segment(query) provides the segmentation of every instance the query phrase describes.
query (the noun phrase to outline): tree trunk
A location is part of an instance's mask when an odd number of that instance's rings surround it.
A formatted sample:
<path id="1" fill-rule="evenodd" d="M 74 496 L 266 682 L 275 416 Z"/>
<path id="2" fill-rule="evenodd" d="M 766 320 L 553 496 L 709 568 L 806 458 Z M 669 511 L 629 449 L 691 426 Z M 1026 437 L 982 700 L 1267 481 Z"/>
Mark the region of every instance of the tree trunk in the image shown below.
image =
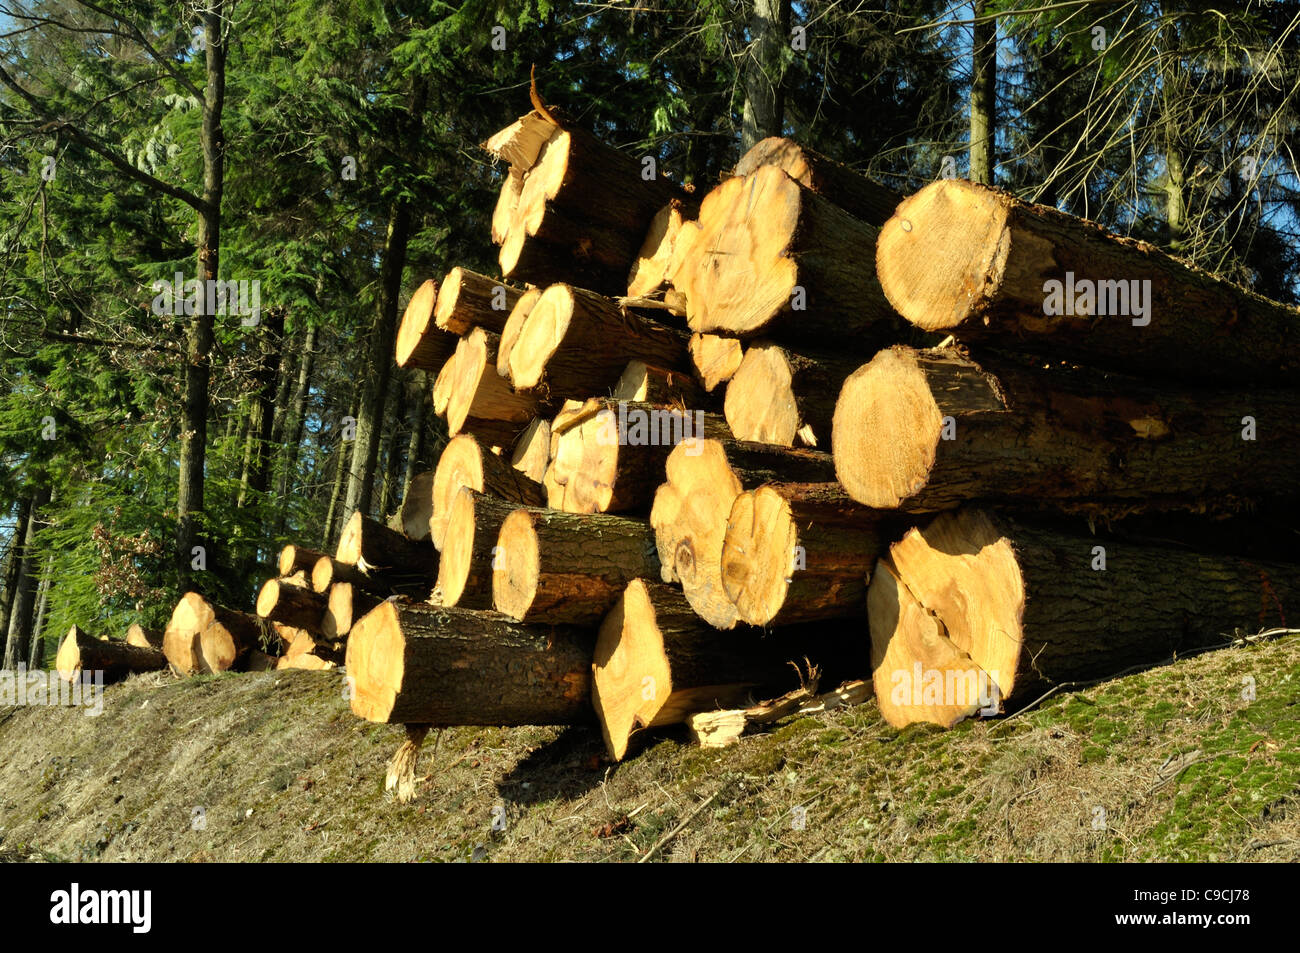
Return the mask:
<path id="1" fill-rule="evenodd" d="M 415 600 L 427 600 L 436 579 L 437 569 L 436 557 L 432 567 L 426 562 L 410 567 L 396 567 L 381 571 L 368 566 L 363 570 L 355 565 L 341 562 L 331 557 L 321 557 L 311 574 L 311 586 L 316 593 L 328 593 L 335 584 L 347 583 L 357 590 L 383 598 L 395 595 L 402 595 Z"/>
<path id="2" fill-rule="evenodd" d="M 629 363 L 614 387 L 611 395 L 614 401 L 642 402 L 660 407 L 697 408 L 706 409 L 714 404 L 699 387 L 692 376 L 679 370 L 673 370 L 650 365 L 640 360 L 634 360 Z"/>
<path id="3" fill-rule="evenodd" d="M 89 635 L 74 625 L 59 646 L 55 666 L 60 678 L 69 682 L 77 680 L 83 672 L 102 672 L 104 684 L 119 681 L 130 674 L 164 670 L 167 666 L 167 660 L 162 651 L 152 647 L 141 647 L 125 642 L 105 640 Z"/>
<path id="4" fill-rule="evenodd" d="M 819 352 L 796 353 L 771 342 L 761 342 L 747 348 L 739 368 L 727 385 L 724 407 L 727 422 L 735 438 L 790 447 L 797 445 L 829 450 L 836 399 L 845 380 L 861 363 L 860 359 Z"/>
<path id="5" fill-rule="evenodd" d="M 688 323 L 693 331 L 746 338 L 763 335 L 796 345 L 818 341 L 868 352 L 898 334 L 898 321 L 876 278 L 875 251 L 878 229 L 857 219 L 818 194 L 799 185 L 776 166 L 761 166 L 747 177 L 726 179 L 702 201 L 698 229 L 684 229 L 678 240 L 675 256 L 680 262 L 673 276 L 674 287 L 685 295 Z"/>
<path id="6" fill-rule="evenodd" d="M 267 490 L 268 466 L 278 376 L 285 376 L 284 361 L 284 308 L 274 307 L 266 310 L 257 331 L 259 357 L 253 375 L 254 393 L 245 443 L 240 486 L 236 506 L 242 509 L 250 498 L 263 494 Z"/>
<path id="7" fill-rule="evenodd" d="M 395 504 L 400 489 L 397 484 L 400 466 L 401 424 L 405 416 L 404 404 L 405 389 L 397 374 L 390 378 L 389 393 L 386 403 L 382 458 L 384 465 L 383 477 L 376 514 L 382 519 L 386 517 Z"/>
<path id="8" fill-rule="evenodd" d="M 995 19 L 979 19 L 987 13 L 985 0 L 973 0 L 972 77 L 970 95 L 969 164 L 971 181 L 986 185 L 994 184 L 997 31 Z"/>
<path id="9" fill-rule="evenodd" d="M 256 613 L 260 617 L 314 633 L 320 633 L 322 620 L 326 607 L 326 598 L 308 587 L 292 585 L 278 579 L 269 579 L 263 584 L 256 601 Z"/>
<path id="10" fill-rule="evenodd" d="M 771 165 L 779 168 L 802 186 L 821 195 L 862 221 L 879 228 L 893 215 L 902 195 L 843 164 L 825 157 L 791 140 L 774 136 L 759 141 L 742 156 L 734 171 L 735 176 L 747 176 L 763 165 Z"/>
<path id="11" fill-rule="evenodd" d="M 502 456 L 492 453 L 471 435 L 463 434 L 452 438 L 444 449 L 434 474 L 430 524 L 430 537 L 435 548 L 441 551 L 452 506 L 463 486 L 519 505 L 541 506 L 546 504 L 546 493 L 542 486 L 511 466 Z"/>
<path id="12" fill-rule="evenodd" d="M 747 47 L 743 71 L 745 98 L 742 113 L 741 152 L 747 152 L 762 138 L 781 135 L 784 115 L 784 95 L 782 89 L 782 50 L 790 40 L 790 0 L 753 0 L 749 25 L 750 41 Z"/>
<path id="13" fill-rule="evenodd" d="M 571 514 L 533 508 L 518 508 L 506 517 L 499 531 L 497 557 L 491 577 L 495 609 L 520 622 L 596 624 L 601 621 L 633 578 L 659 578 L 659 567 L 653 532 L 646 521 L 602 514 Z"/>
<path id="14" fill-rule="evenodd" d="M 456 266 L 445 276 L 439 288 L 434 316 L 437 327 L 458 336 L 464 336 L 477 326 L 498 335 L 503 331 L 509 316 L 524 292 L 499 280 Z"/>
<path id="15" fill-rule="evenodd" d="M 1043 206 L 1025 204 L 1004 193 L 958 180 L 935 182 L 903 202 L 894 218 L 881 230 L 877 259 L 881 282 L 890 301 L 906 319 L 924 330 L 952 334 L 961 342 L 1060 356 L 1080 363 L 1199 382 L 1286 383 L 1300 370 L 1300 310 L 1264 298 L 1181 263 L 1148 244 L 1112 235 L 1097 225 Z"/>
<path id="16" fill-rule="evenodd" d="M 164 635 L 163 651 L 169 663 L 181 675 L 227 671 L 237 666 L 252 649 L 263 649 L 276 638 L 270 623 L 263 624 L 256 616 L 210 603 L 197 593 L 189 592 L 181 598 L 174 610 Z"/>
<path id="17" fill-rule="evenodd" d="M 224 189 L 225 140 L 222 126 L 225 92 L 227 0 L 214 0 L 199 15 L 203 30 L 205 57 L 205 81 L 200 137 L 203 171 L 202 207 L 198 215 L 198 279 L 204 291 L 202 306 L 195 311 L 187 331 L 184 390 L 182 402 L 177 509 L 177 563 L 182 587 L 188 584 L 198 531 L 198 521 L 205 508 L 204 488 L 209 389 L 215 316 L 208 304 L 215 295 L 210 291 L 219 275 L 222 200 Z"/>
<path id="18" fill-rule="evenodd" d="M 543 480 L 549 507 L 573 513 L 623 512 L 649 509 L 658 486 L 663 482 L 664 464 L 673 448 L 684 440 L 731 436 L 720 416 L 683 412 L 642 403 L 595 398 L 586 402 L 578 412 L 557 417 L 551 428 L 553 455 Z"/>
<path id="19" fill-rule="evenodd" d="M 407 392 L 408 420 L 409 433 L 404 471 L 402 480 L 403 496 L 403 512 L 406 512 L 406 501 L 410 498 L 412 485 L 421 468 L 425 444 L 425 414 L 430 402 L 426 399 L 427 389 L 427 376 L 422 370 L 416 370 L 411 373 L 411 380 Z M 428 533 L 427 520 L 424 528 L 415 535 L 408 528 L 406 533 L 414 538 L 421 538 Z M 433 473 L 429 470 L 429 481 Z"/>
<path id="20" fill-rule="evenodd" d="M 327 640 L 337 640 L 347 635 L 358 620 L 371 611 L 384 600 L 363 590 L 349 582 L 339 582 L 329 586 L 326 609 L 321 620 L 321 633 Z"/>
<path id="21" fill-rule="evenodd" d="M 282 548 L 278 561 L 278 572 L 281 577 L 288 577 L 300 572 L 305 572 L 309 574 L 313 571 L 316 564 L 325 555 L 318 551 L 293 544 L 289 544 Z"/>
<path id="22" fill-rule="evenodd" d="M 163 644 L 163 637 L 164 633 L 160 630 L 146 628 L 137 623 L 133 623 L 128 629 L 125 639 L 126 643 L 130 645 L 145 648 L 153 648 L 161 651 Z"/>
<path id="23" fill-rule="evenodd" d="M 435 372 L 440 369 L 453 352 L 457 342 L 456 336 L 439 328 L 434 321 L 434 312 L 437 300 L 438 285 L 432 278 L 422 283 L 410 299 L 403 314 L 396 337 L 395 353 L 396 363 L 401 368 L 422 369 Z"/>
<path id="24" fill-rule="evenodd" d="M 339 439 L 337 453 L 336 468 L 321 543 L 321 548 L 328 548 L 335 537 L 335 532 L 341 509 L 340 505 L 346 480 L 346 476 L 349 471 L 349 459 L 355 442 Z"/>
<path id="25" fill-rule="evenodd" d="M 399 513 L 403 533 L 413 540 L 422 541 L 430 538 L 430 522 L 432 515 L 432 491 L 435 474 L 433 470 L 418 475 L 408 481 Z"/>
<path id="26" fill-rule="evenodd" d="M 531 287 L 522 294 L 513 307 L 501 332 L 496 351 L 496 368 L 499 375 L 504 378 L 510 378 L 509 356 L 529 315 L 543 293 L 541 288 Z"/>
<path id="27" fill-rule="evenodd" d="M 437 558 L 430 544 L 415 541 L 377 521 L 371 519 L 355 512 L 342 532 L 335 555 L 338 562 L 357 566 L 360 571 L 381 575 L 392 574 L 427 577 L 437 571 Z"/>
<path id="28" fill-rule="evenodd" d="M 841 617 L 860 617 L 864 611 L 867 586 L 876 559 L 887 542 L 881 531 L 883 514 L 854 503 L 837 484 L 805 484 L 773 483 L 739 495 L 731 508 L 720 556 L 720 571 L 726 596 L 735 605 L 739 620 L 752 625 L 769 626 Z"/>
<path id="29" fill-rule="evenodd" d="M 495 434 L 505 424 L 506 429 L 515 432 L 522 429 L 538 413 L 538 402 L 536 396 L 516 392 L 505 379 L 496 373 L 496 358 L 500 335 L 477 327 L 467 331 L 458 344 L 455 355 L 455 373 L 449 382 L 446 416 L 449 435 L 454 436 L 461 432 L 477 433 L 485 430 Z M 512 446 L 513 440 L 501 445 Z"/>
<path id="30" fill-rule="evenodd" d="M 503 558 L 498 548 L 498 537 L 505 518 L 516 509 L 516 505 L 463 487 L 452 504 L 442 548 L 437 582 L 433 598 L 436 604 L 473 609 L 487 609 L 493 605 L 492 580 L 494 568 Z"/>
<path id="31" fill-rule="evenodd" d="M 679 723 L 695 712 L 745 704 L 753 689 L 768 685 L 798 686 L 795 670 L 761 638 L 761 631 L 747 628 L 719 634 L 696 616 L 676 589 L 639 579 L 632 581 L 600 626 L 592 667 L 592 698 L 609 755 L 617 761 L 625 756 L 630 736 L 636 729 Z"/>
<path id="32" fill-rule="evenodd" d="M 281 468 L 277 488 L 280 509 L 277 535 L 282 535 L 287 522 L 289 495 L 298 461 L 306 417 L 306 402 L 310 389 L 318 332 L 315 324 L 307 324 L 300 350 L 300 357 L 296 382 L 280 438 L 282 447 L 280 464 Z"/>
<path id="33" fill-rule="evenodd" d="M 0 576 L 3 589 L 0 593 L 0 633 L 6 637 L 6 647 L 12 608 L 15 603 L 19 573 L 22 565 L 22 554 L 24 550 L 24 539 L 35 493 L 27 493 L 20 498 L 18 510 Z M 0 657 L 0 662 L 4 661 L 4 657 Z"/>
<path id="34" fill-rule="evenodd" d="M 32 492 L 25 525 L 21 534 L 21 546 L 15 539 L 15 556 L 19 564 L 14 586 L 2 669 L 12 671 L 20 664 L 26 664 L 33 626 L 39 580 L 35 539 L 40 523 L 40 510 L 50 502 L 51 492 L 48 488 L 38 488 Z"/>
<path id="35" fill-rule="evenodd" d="M 566 397 L 585 398 L 606 391 L 616 384 L 630 360 L 637 359 L 675 371 L 689 368 L 685 337 L 675 330 L 640 319 L 603 297 L 570 285 L 561 284 L 548 287 L 528 315 L 510 356 L 510 380 L 518 390 L 537 390 L 541 398 L 556 402 Z"/>
<path id="36" fill-rule="evenodd" d="M 873 577 L 868 601 L 875 687 L 882 714 L 895 727 L 925 720 L 948 726 L 979 709 L 998 710 L 1003 702 L 1030 702 L 1056 684 L 1116 675 L 1136 665 L 1153 663 L 1191 649 L 1225 643 L 1225 633 L 1293 624 L 1300 611 L 1300 567 L 1170 548 L 1111 543 L 1099 555 L 1096 538 L 1017 522 L 980 510 L 966 509 L 940 516 L 923 529 L 913 529 L 893 546 Z"/>
<path id="37" fill-rule="evenodd" d="M 550 451 L 551 435 L 550 422 L 543 417 L 537 417 L 528 426 L 517 440 L 511 456 L 510 466 L 529 480 L 541 484 L 550 461 Z"/>
<path id="38" fill-rule="evenodd" d="M 736 338 L 694 332 L 689 341 L 689 350 L 696 373 L 706 391 L 711 392 L 720 384 L 729 381 L 739 369 L 743 359 L 743 347 L 741 341 Z"/>
<path id="39" fill-rule="evenodd" d="M 693 608 L 716 628 L 731 628 L 738 620 L 737 609 L 725 592 L 721 575 L 721 551 L 732 506 L 742 492 L 770 482 L 826 483 L 834 482 L 834 465 L 830 454 L 728 440 L 708 440 L 684 442 L 672 451 L 665 465 L 666 481 L 655 494 L 650 520 L 654 529 L 664 582 L 680 581 Z"/>
<path id="40" fill-rule="evenodd" d="M 496 613 L 386 602 L 355 623 L 347 641 L 346 667 L 354 689 L 350 703 L 354 714 L 373 722 L 444 725 L 546 725 L 590 722 L 592 716 L 590 690 L 593 637 L 588 630 L 571 627 L 519 625 Z"/>
<path id="41" fill-rule="evenodd" d="M 1236 392 L 1193 391 L 1078 367 L 1030 367 L 1008 359 L 982 358 L 982 365 L 954 349 L 920 351 L 898 347 L 882 352 L 845 382 L 835 416 L 834 447 L 837 477 L 851 496 L 867 506 L 921 512 L 951 508 L 971 499 L 1006 500 L 1057 507 L 1088 505 L 1113 516 L 1146 509 L 1207 509 L 1240 507 L 1259 500 L 1300 498 L 1300 473 L 1290 456 L 1300 443 L 1300 392 L 1264 389 Z"/>
<path id="42" fill-rule="evenodd" d="M 50 591 L 53 585 L 54 554 L 50 553 L 45 559 L 40 581 L 29 652 L 29 668 L 35 670 L 43 668 L 45 655 L 44 633 L 46 622 Z"/>

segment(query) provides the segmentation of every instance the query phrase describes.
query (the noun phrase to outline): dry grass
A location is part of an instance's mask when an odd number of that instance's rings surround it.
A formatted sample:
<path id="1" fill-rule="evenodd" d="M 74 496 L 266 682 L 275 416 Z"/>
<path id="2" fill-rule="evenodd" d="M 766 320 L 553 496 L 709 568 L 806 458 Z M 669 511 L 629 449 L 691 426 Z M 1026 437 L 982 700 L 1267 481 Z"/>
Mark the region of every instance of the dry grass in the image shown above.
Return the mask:
<path id="1" fill-rule="evenodd" d="M 0 860 L 328 861 L 333 860 L 635 860 L 712 795 L 713 800 L 659 851 L 659 860 L 1300 860 L 1300 638 L 1285 641 L 1215 653 L 1066 695 L 1012 720 L 966 723 L 949 732 L 917 727 L 899 733 L 883 724 L 873 704 L 785 721 L 722 752 L 690 747 L 681 731 L 655 732 L 620 766 L 606 761 L 595 729 L 449 729 L 430 733 L 421 752 L 415 801 L 401 807 L 383 794 L 384 767 L 404 736 L 400 728 L 363 723 L 349 713 L 336 673 L 280 672 L 173 681 L 152 675 L 109 689 L 102 716 L 90 719 L 77 710 L 32 708 L 0 713 Z M 1256 681 L 1256 700 L 1242 698 L 1242 678 Z"/>

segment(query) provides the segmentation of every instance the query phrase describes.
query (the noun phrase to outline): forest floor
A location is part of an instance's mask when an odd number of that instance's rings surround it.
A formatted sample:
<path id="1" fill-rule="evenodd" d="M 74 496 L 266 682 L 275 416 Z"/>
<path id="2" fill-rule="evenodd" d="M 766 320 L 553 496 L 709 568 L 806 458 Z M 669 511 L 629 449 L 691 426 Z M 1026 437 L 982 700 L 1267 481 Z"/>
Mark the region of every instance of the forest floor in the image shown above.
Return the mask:
<path id="1" fill-rule="evenodd" d="M 417 796 L 409 805 L 396 805 L 383 792 L 386 763 L 404 736 L 401 728 L 363 723 L 349 712 L 338 673 L 282 672 L 192 678 L 136 677 L 105 692 L 103 713 L 94 718 L 75 708 L 0 708 L 0 859 L 139 861 L 635 861 L 682 825 L 653 855 L 663 861 L 1300 860 L 1300 637 L 1280 641 L 1219 651 L 1058 696 L 1017 717 L 963 723 L 949 732 L 921 726 L 899 732 L 883 722 L 874 703 L 784 721 L 723 751 L 690 746 L 682 728 L 647 733 L 622 765 L 608 763 L 596 728 L 449 729 L 430 733 L 420 755 Z"/>

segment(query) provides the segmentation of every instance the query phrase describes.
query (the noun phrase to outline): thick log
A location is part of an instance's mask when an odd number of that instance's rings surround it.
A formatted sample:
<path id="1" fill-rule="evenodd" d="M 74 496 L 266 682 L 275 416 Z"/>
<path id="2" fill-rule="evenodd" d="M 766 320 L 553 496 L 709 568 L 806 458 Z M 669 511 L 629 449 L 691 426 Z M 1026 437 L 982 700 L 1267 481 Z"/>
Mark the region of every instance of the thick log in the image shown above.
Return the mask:
<path id="1" fill-rule="evenodd" d="M 357 620 L 377 606 L 383 599 L 360 588 L 349 582 L 337 582 L 330 586 L 327 599 L 327 604 L 320 623 L 320 633 L 326 640 L 337 640 L 347 635 Z"/>
<path id="2" fill-rule="evenodd" d="M 509 215 L 498 215 L 506 221 L 499 259 L 503 275 L 538 284 L 550 283 L 565 277 L 580 279 L 583 286 L 606 293 L 621 294 L 626 287 L 627 276 L 652 219 L 660 209 L 674 199 L 690 201 L 681 188 L 659 177 L 644 178 L 642 162 L 608 147 L 583 130 L 555 128 L 538 151 L 534 164 L 524 173 L 521 185 L 505 182 L 503 202 L 514 205 Z"/>
<path id="3" fill-rule="evenodd" d="M 875 561 L 889 540 L 882 532 L 883 513 L 855 504 L 837 484 L 782 484 L 768 484 L 738 495 L 730 511 L 720 557 L 724 592 L 735 606 L 739 620 L 756 626 L 778 625 L 841 617 L 861 617 L 865 610 L 867 586 Z"/>
<path id="4" fill-rule="evenodd" d="M 639 360 L 632 360 L 627 366 L 612 390 L 611 397 L 615 400 L 647 403 L 663 407 L 673 406 L 685 410 L 696 408 L 707 409 L 715 402 L 710 401 L 691 375 L 678 370 L 672 370 L 651 365 Z"/>
<path id="5" fill-rule="evenodd" d="M 513 449 L 510 462 L 512 467 L 530 480 L 540 484 L 543 479 L 550 460 L 551 422 L 543 417 L 537 417 L 530 423 L 517 440 Z"/>
<path id="6" fill-rule="evenodd" d="M 432 489 L 435 471 L 427 471 L 414 476 L 407 487 L 399 512 L 402 533 L 412 539 L 420 542 L 429 538 L 429 522 L 432 515 Z"/>
<path id="7" fill-rule="evenodd" d="M 496 544 L 502 524 L 508 515 L 518 507 L 513 504 L 463 486 L 452 504 L 439 563 L 439 574 L 432 598 L 435 604 L 473 609 L 487 609 L 493 605 L 492 576 L 494 567 L 503 561 Z"/>
<path id="8" fill-rule="evenodd" d="M 345 664 L 354 689 L 350 705 L 356 715 L 373 722 L 500 726 L 585 723 L 591 720 L 590 680 L 594 637 L 589 629 L 569 626 L 520 625 L 495 612 L 479 612 L 414 603 L 385 602 L 356 622 L 348 640 Z"/>
<path id="9" fill-rule="evenodd" d="M 437 557 L 429 541 L 418 542 L 358 512 L 354 513 L 341 534 L 334 558 L 339 562 L 356 566 L 361 572 L 381 576 L 389 575 L 430 579 L 437 572 Z"/>
<path id="10" fill-rule="evenodd" d="M 673 447 L 687 439 L 729 435 L 724 421 L 717 415 L 698 411 L 685 413 L 675 409 L 612 399 L 592 398 L 577 411 L 565 413 L 552 424 L 552 457 L 543 480 L 549 507 L 574 513 L 623 512 L 648 509 L 663 478 L 665 462 Z"/>
<path id="11" fill-rule="evenodd" d="M 69 682 L 77 680 L 83 672 L 102 672 L 105 684 L 123 679 L 130 674 L 164 670 L 167 666 L 167 659 L 158 648 L 102 639 L 89 635 L 74 624 L 60 644 L 56 657 L 55 668 L 61 678 Z"/>
<path id="12" fill-rule="evenodd" d="M 431 392 L 431 404 L 435 414 L 445 417 L 452 390 L 457 378 L 457 368 L 456 349 L 459 345 L 459 339 L 456 339 L 450 355 L 442 365 L 435 378 Z"/>
<path id="13" fill-rule="evenodd" d="M 592 666 L 592 698 L 609 755 L 619 761 L 626 754 L 631 734 L 638 729 L 680 723 L 694 712 L 743 705 L 757 687 L 798 681 L 794 669 L 761 637 L 761 631 L 747 628 L 720 634 L 697 617 L 676 589 L 639 579 L 632 581 L 599 627 Z"/>
<path id="14" fill-rule="evenodd" d="M 229 609 L 209 602 L 196 592 L 188 592 L 180 600 L 174 610 L 164 635 L 163 650 L 168 661 L 179 674 L 216 673 L 236 668 L 253 649 L 264 650 L 278 639 L 271 624 L 245 612 Z"/>
<path id="15" fill-rule="evenodd" d="M 466 487 L 518 505 L 541 506 L 547 502 L 544 488 L 513 467 L 500 455 L 494 453 L 471 435 L 463 434 L 454 437 L 448 442 L 439 459 L 433 482 L 430 524 L 430 536 L 433 546 L 441 552 L 452 505 L 461 489 Z"/>
<path id="16" fill-rule="evenodd" d="M 661 577 L 665 582 L 680 581 L 693 609 L 717 628 L 731 628 L 738 619 L 736 607 L 727 595 L 721 578 L 721 551 L 734 499 L 747 489 L 774 482 L 827 483 L 834 482 L 834 464 L 829 454 L 809 450 L 781 448 L 739 441 L 706 439 L 702 441 L 684 441 L 669 455 L 665 468 L 667 480 L 656 492 L 650 517 L 661 562 Z"/>
<path id="17" fill-rule="evenodd" d="M 870 587 L 868 606 L 876 693 L 883 716 L 896 727 L 923 720 L 948 725 L 984 707 L 993 712 L 1010 701 L 1014 708 L 1065 682 L 1113 676 L 1132 667 L 1161 661 L 1188 650 L 1221 644 L 1237 629 L 1249 632 L 1291 624 L 1300 614 L 1300 566 L 1169 548 L 1108 543 L 1100 553 L 1096 537 L 1006 519 L 983 510 L 969 508 L 937 516 L 927 527 L 910 530 L 882 557 Z"/>
<path id="18" fill-rule="evenodd" d="M 876 260 L 881 282 L 893 306 L 918 328 L 955 335 L 958 341 L 1036 351 L 1094 365 L 1182 379 L 1257 384 L 1293 380 L 1300 367 L 1300 310 L 1269 300 L 1189 266 L 1146 243 L 1113 235 L 1098 225 L 1043 206 L 1022 202 L 1001 191 L 959 180 L 943 180 L 906 199 L 881 232 Z"/>
<path id="19" fill-rule="evenodd" d="M 1108 504 L 1116 516 L 1130 510 L 1232 507 L 1264 499 L 1300 496 L 1300 471 L 1290 458 L 1300 439 L 1300 393 L 1275 390 L 1193 392 L 1080 367 L 1031 367 L 1009 360 L 983 356 L 980 363 L 954 349 L 918 351 L 898 346 L 882 352 L 845 382 L 836 410 L 833 441 L 838 479 L 855 499 L 869 506 L 924 512 L 951 508 L 969 499 L 1010 500 L 1039 504 Z"/>
<path id="20" fill-rule="evenodd" d="M 761 342 L 747 348 L 740 366 L 727 385 L 724 407 L 727 422 L 735 438 L 786 446 L 800 445 L 825 450 L 830 450 L 833 417 L 837 398 L 845 379 L 860 366 L 861 360 L 817 352 L 797 353 L 771 342 Z"/>
<path id="21" fill-rule="evenodd" d="M 534 395 L 517 393 L 507 380 L 496 373 L 495 366 L 499 335 L 475 327 L 460 339 L 455 356 L 455 370 L 449 384 L 446 414 L 449 435 L 454 436 L 462 431 L 477 432 L 486 428 L 495 433 L 503 426 L 513 435 L 509 442 L 495 445 L 512 446 L 513 436 L 535 417 L 538 411 L 538 401 Z"/>
<path id="22" fill-rule="evenodd" d="M 528 317 L 542 293 L 542 288 L 530 287 L 516 301 L 501 332 L 496 351 L 496 368 L 499 376 L 509 379 L 510 371 L 509 356 Z"/>
<path id="23" fill-rule="evenodd" d="M 758 142 L 741 158 L 734 171 L 735 176 L 747 176 L 762 166 L 776 166 L 801 185 L 829 200 L 862 221 L 880 228 L 892 215 L 903 198 L 901 194 L 846 166 L 812 151 L 790 140 L 778 137 L 769 137 Z"/>
<path id="24" fill-rule="evenodd" d="M 687 368 L 686 339 L 680 332 L 639 318 L 602 296 L 565 284 L 548 286 L 529 314 L 510 355 L 510 378 L 516 389 L 537 391 L 541 397 L 555 401 L 569 397 L 585 398 L 594 393 L 607 392 L 618 380 L 630 360 L 637 359 L 668 369 Z"/>
<path id="25" fill-rule="evenodd" d="M 843 344 L 866 353 L 898 335 L 899 320 L 885 298 L 875 274 L 876 229 L 800 185 L 775 166 L 762 166 L 748 176 L 729 179 L 713 190 L 702 203 L 698 231 L 683 230 L 677 239 L 680 262 L 672 284 L 685 295 L 688 321 L 694 331 L 748 338 L 762 335 L 797 344 L 815 341 Z"/>
<path id="26" fill-rule="evenodd" d="M 326 604 L 325 598 L 311 588 L 287 584 L 277 579 L 268 579 L 258 593 L 255 609 L 258 616 L 296 628 L 319 633 Z"/>
<path id="27" fill-rule="evenodd" d="M 463 336 L 476 326 L 498 334 L 502 332 L 510 313 L 524 292 L 501 281 L 457 266 L 445 276 L 438 292 L 433 318 L 437 327 L 454 335 Z"/>
<path id="28" fill-rule="evenodd" d="M 398 328 L 395 346 L 395 361 L 399 367 L 438 371 L 452 354 L 457 342 L 457 336 L 438 327 L 434 320 L 434 312 L 439 292 L 437 283 L 430 278 L 424 282 L 411 297 Z"/>
<path id="29" fill-rule="evenodd" d="M 127 644 L 134 646 L 161 650 L 163 642 L 163 631 L 144 627 L 138 623 L 134 623 L 128 628 L 125 640 Z"/>
<path id="30" fill-rule="evenodd" d="M 299 572 L 311 573 L 317 561 L 324 555 L 314 550 L 304 547 L 291 544 L 285 546 L 281 551 L 278 563 L 280 577 L 290 577 Z"/>
<path id="31" fill-rule="evenodd" d="M 738 338 L 693 332 L 689 340 L 688 347 L 696 374 L 707 392 L 711 392 L 720 384 L 729 381 L 739 369 L 743 359 L 743 345 Z"/>
<path id="32" fill-rule="evenodd" d="M 491 576 L 495 609 L 520 622 L 599 624 L 631 580 L 640 577 L 658 578 L 659 566 L 653 532 L 646 521 L 604 514 L 574 514 L 534 508 L 519 508 L 504 519 L 497 542 L 499 556 Z"/>

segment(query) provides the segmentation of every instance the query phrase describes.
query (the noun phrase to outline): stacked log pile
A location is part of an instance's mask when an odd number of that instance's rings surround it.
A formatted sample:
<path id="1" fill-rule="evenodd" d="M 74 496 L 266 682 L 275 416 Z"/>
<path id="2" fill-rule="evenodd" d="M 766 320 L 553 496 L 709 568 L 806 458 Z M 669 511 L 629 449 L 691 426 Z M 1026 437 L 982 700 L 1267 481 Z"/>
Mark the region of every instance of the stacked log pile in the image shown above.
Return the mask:
<path id="1" fill-rule="evenodd" d="M 1102 677 L 1300 617 L 1300 579 L 1293 526 L 1300 476 L 1287 451 L 1300 446 L 1300 315 L 1087 223 L 962 181 L 940 181 L 907 198 L 787 140 L 763 140 L 702 200 L 539 106 L 484 144 L 508 168 L 492 222 L 501 278 L 459 268 L 415 288 L 397 334 L 396 362 L 436 373 L 430 400 L 453 434 L 433 472 L 411 481 L 396 530 L 354 513 L 333 556 L 287 547 L 249 615 L 186 594 L 157 645 L 181 674 L 250 666 L 346 668 L 356 715 L 409 727 L 404 772 L 428 726 L 599 723 L 610 757 L 622 759 L 640 730 L 682 723 L 708 744 L 796 710 L 822 710 L 875 697 L 890 724 L 954 722 L 1026 703 L 1059 684 Z M 1224 548 L 1219 517 L 1266 513 L 1282 535 Z M 841 687 L 818 697 L 818 680 Z"/>

